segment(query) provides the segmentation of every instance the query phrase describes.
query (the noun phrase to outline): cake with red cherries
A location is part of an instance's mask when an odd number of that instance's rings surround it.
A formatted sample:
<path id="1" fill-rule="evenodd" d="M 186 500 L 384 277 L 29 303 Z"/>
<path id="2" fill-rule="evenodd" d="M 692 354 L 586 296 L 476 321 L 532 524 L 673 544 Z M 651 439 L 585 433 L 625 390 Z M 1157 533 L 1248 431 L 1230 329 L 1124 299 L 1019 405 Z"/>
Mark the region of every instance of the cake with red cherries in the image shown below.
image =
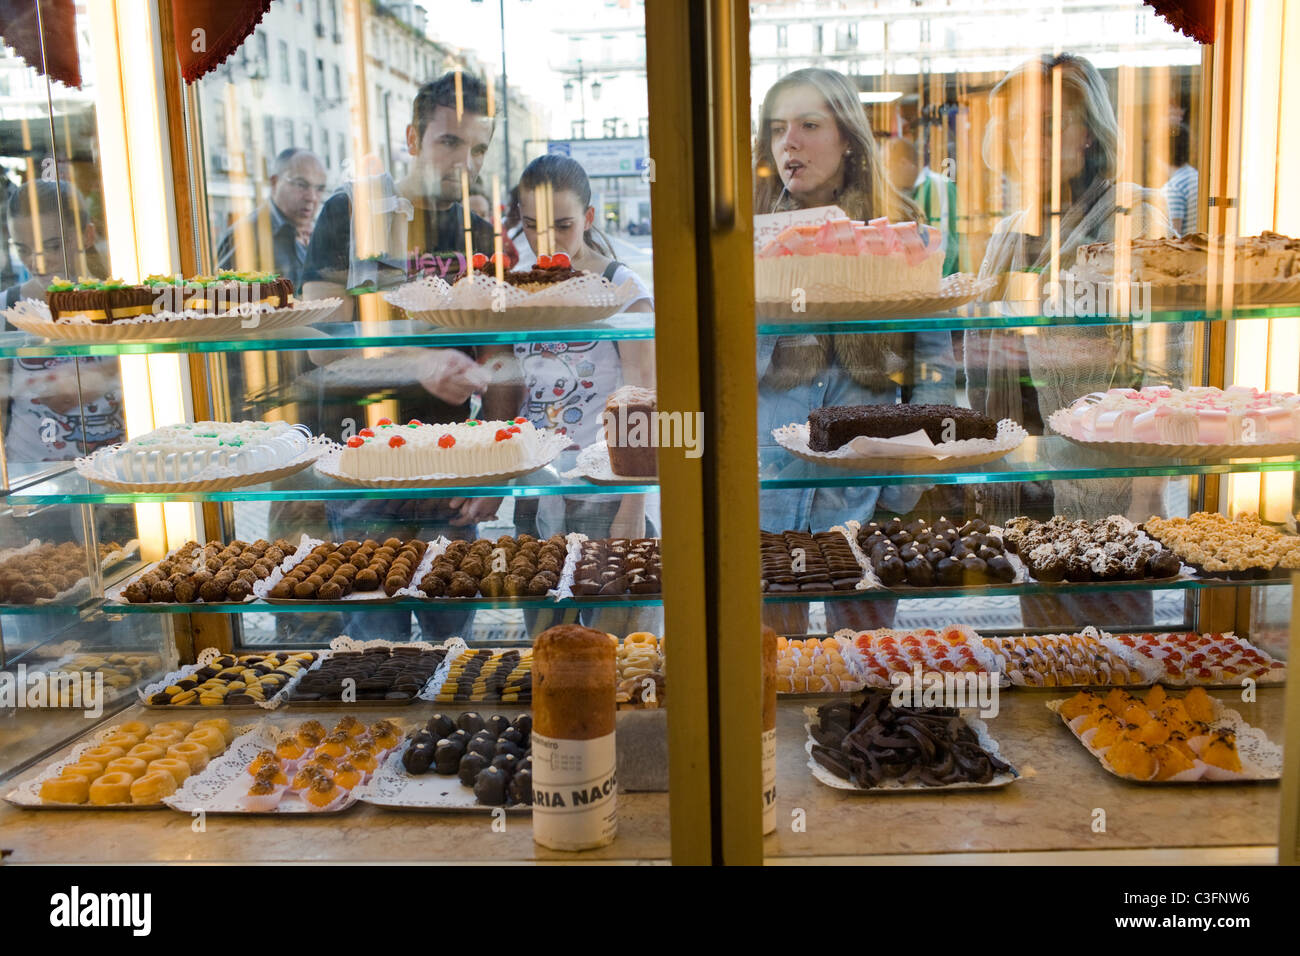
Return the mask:
<path id="1" fill-rule="evenodd" d="M 1233 386 L 1229 388 L 1197 387 L 1181 390 L 1161 385 L 1142 389 L 1120 388 L 1088 394 L 1052 416 L 1052 428 L 1079 440 L 1177 444 L 1199 444 L 1220 445 L 1300 441 L 1300 396 L 1287 392 L 1262 392 L 1250 387 Z"/>
<path id="2" fill-rule="evenodd" d="M 347 440 L 339 455 L 338 469 L 340 473 L 357 479 L 406 478 L 435 475 L 464 476 L 505 474 L 535 467 L 540 455 L 541 432 L 526 419 L 521 417 L 510 421 L 471 420 L 453 424 L 426 424 L 416 420 L 400 425 L 383 418 L 373 427 L 366 428 Z"/>
<path id="3" fill-rule="evenodd" d="M 798 288 L 806 290 L 813 299 L 824 294 L 874 296 L 938 293 L 942 274 L 944 251 L 939 230 L 913 222 L 890 223 L 885 217 L 864 222 L 841 218 L 818 225 L 791 226 L 758 251 L 755 266 L 757 300 L 789 300 Z"/>
<path id="4" fill-rule="evenodd" d="M 498 261 L 502 267 L 502 279 L 506 284 L 527 292 L 537 292 L 562 282 L 587 274 L 582 271 L 573 268 L 568 254 L 558 253 L 552 256 L 540 255 L 532 269 L 511 272 L 504 259 L 479 253 L 473 256 L 472 263 L 474 273 L 496 278 Z"/>

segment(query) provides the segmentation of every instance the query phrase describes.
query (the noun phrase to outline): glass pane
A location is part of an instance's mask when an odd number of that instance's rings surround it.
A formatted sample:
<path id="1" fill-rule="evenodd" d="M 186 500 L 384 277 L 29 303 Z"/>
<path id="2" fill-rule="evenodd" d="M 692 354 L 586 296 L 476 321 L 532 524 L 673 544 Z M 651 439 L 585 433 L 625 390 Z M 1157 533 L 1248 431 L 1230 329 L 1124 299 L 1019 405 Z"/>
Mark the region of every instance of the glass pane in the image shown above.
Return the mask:
<path id="1" fill-rule="evenodd" d="M 577 456 L 601 442 L 604 404 L 624 384 L 654 387 L 652 244 L 650 230 L 643 5 L 590 2 L 573 6 L 511 1 L 441 5 L 275 4 L 237 56 L 197 84 L 209 270 L 272 271 L 292 279 L 299 302 L 337 297 L 343 305 L 311 330 L 268 331 L 206 357 L 213 414 L 224 420 L 288 421 L 339 442 L 424 440 L 408 423 L 438 424 L 454 442 L 474 442 L 457 424 L 470 419 L 548 430 L 558 454 L 547 465 L 405 487 L 363 487 L 305 471 L 278 482 L 219 493 L 222 542 L 262 540 L 346 548 L 431 542 L 399 570 L 397 560 L 378 581 L 365 560 L 343 600 L 339 588 L 299 581 L 229 614 L 237 647 L 247 651 L 326 647 L 342 634 L 357 640 L 464 642 L 502 679 L 549 625 L 576 622 L 623 639 L 639 632 L 662 636 L 662 597 L 639 566 L 605 580 L 589 595 L 584 569 L 571 597 L 559 575 L 583 546 L 563 536 L 646 540 L 643 549 L 657 548 L 659 508 L 655 476 L 615 483 L 592 481 Z M 643 780 L 654 792 L 620 795 L 633 815 L 605 855 L 666 856 L 666 786 Z M 489 680 L 488 691 L 452 680 L 436 701 L 395 708 L 392 715 L 513 711 L 532 702 Z M 388 298 L 422 280 L 430 296 L 458 280 L 486 289 L 469 316 L 398 309 Z M 574 273 L 619 291 L 601 316 L 573 289 L 550 288 Z M 663 745 L 663 712 L 650 715 L 647 742 L 632 738 L 627 750 Z M 501 852 L 448 845 L 423 849 L 432 857 Z M 560 304 L 534 316 L 517 311 L 534 294 Z M 47 483 L 35 495 L 79 492 L 71 485 Z M 311 708 L 318 690 L 303 690 L 293 708 Z M 505 852 L 532 856 L 531 838 Z M 632 642 L 636 660 L 659 659 Z"/>
<path id="2" fill-rule="evenodd" d="M 1208 459 L 1196 430 L 1180 441 L 1154 419 L 1209 400 L 1181 391 L 1217 380 L 1204 306 L 1218 293 L 1197 195 L 1211 147 L 1203 103 L 1202 50 L 1137 0 L 1074 9 L 1046 1 L 987 8 L 903 2 L 751 4 L 750 39 L 764 621 L 778 632 L 777 821 L 804 807 L 810 826 L 794 833 L 782 822 L 766 846 L 773 856 L 1186 845 L 1188 833 L 1174 822 L 1192 801 L 1214 807 L 1214 822 L 1195 836 L 1204 845 L 1275 841 L 1276 794 L 1204 785 L 1119 800 L 1108 764 L 1089 753 L 1045 703 L 1078 691 L 1174 680 L 1187 648 L 1178 635 L 1232 627 L 1232 589 L 1247 573 L 1230 575 L 1190 542 L 1183 518 L 1220 507 L 1207 467 L 1249 471 L 1263 463 Z M 944 748 L 854 745 L 844 731 L 890 735 L 903 715 L 887 694 L 916 664 L 921 674 L 970 673 L 994 702 L 962 760 L 981 750 L 1037 775 L 1030 782 L 979 756 L 979 772 L 943 763 Z M 906 786 L 920 791 L 961 781 L 990 787 L 959 810 L 933 793 L 868 804 L 833 789 Z M 1253 594 L 1261 642 L 1290 580 L 1261 572 Z M 1268 687 L 1245 718 L 1280 742 L 1282 690 Z M 1198 667 L 1185 676 L 1234 706 L 1236 673 Z M 1137 829 L 1100 834 L 1088 824 L 1092 807 L 1109 806 Z M 1145 740 L 1126 773 L 1160 757 L 1166 770 L 1179 759 Z M 810 771 L 805 712 L 811 692 L 822 699 Z M 1111 636 L 1149 632 L 1151 642 L 1111 643 Z M 1289 475 L 1296 463 L 1289 455 L 1267 461 Z M 1235 380 L 1229 367 L 1225 383 L 1265 389 L 1268 382 Z"/>

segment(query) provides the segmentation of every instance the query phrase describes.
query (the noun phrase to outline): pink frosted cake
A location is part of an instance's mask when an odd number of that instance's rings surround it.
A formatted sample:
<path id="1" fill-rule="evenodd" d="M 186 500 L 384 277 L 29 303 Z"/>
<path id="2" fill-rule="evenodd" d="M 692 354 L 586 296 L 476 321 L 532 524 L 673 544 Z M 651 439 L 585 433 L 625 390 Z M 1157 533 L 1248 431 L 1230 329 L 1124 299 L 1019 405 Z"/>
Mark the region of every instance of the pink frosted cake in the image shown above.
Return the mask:
<path id="1" fill-rule="evenodd" d="M 1139 390 L 1120 388 L 1089 394 L 1052 416 L 1052 427 L 1079 440 L 1153 443 L 1219 445 L 1300 441 L 1300 396 L 1287 392 L 1260 392 L 1253 388 L 1236 386 L 1223 390 L 1213 387 L 1194 387 L 1184 391 L 1158 385 Z"/>
<path id="2" fill-rule="evenodd" d="M 941 281 L 944 252 L 939 230 L 913 222 L 890 223 L 884 217 L 864 223 L 845 218 L 831 220 L 819 226 L 793 226 L 785 230 L 758 252 L 755 264 L 757 300 L 789 300 L 795 289 L 809 290 L 810 297 L 818 298 L 825 293 L 846 297 L 937 293 Z"/>

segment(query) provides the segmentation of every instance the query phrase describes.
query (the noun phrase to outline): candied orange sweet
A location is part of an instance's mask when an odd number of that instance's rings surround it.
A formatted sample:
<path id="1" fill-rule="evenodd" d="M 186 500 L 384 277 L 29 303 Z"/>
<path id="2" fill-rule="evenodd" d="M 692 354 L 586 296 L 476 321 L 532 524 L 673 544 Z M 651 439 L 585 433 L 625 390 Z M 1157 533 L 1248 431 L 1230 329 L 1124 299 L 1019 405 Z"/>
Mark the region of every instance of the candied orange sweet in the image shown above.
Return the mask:
<path id="1" fill-rule="evenodd" d="M 1145 702 L 1148 708 L 1154 712 L 1158 710 L 1168 697 L 1162 685 L 1156 684 L 1146 693 Z"/>
<path id="2" fill-rule="evenodd" d="M 1118 688 L 1114 688 L 1105 696 L 1104 701 L 1105 705 L 1116 714 L 1122 714 L 1129 704 L 1133 699 L 1128 693 Z"/>
<path id="3" fill-rule="evenodd" d="M 1195 687 L 1184 696 L 1183 703 L 1187 713 L 1192 720 L 1203 722 L 1210 722 L 1214 716 L 1214 702 L 1202 687 Z"/>
<path id="4" fill-rule="evenodd" d="M 1165 744 L 1153 748 L 1153 754 L 1157 762 L 1156 780 L 1165 780 L 1194 767 L 1192 756 L 1175 746 Z"/>
<path id="5" fill-rule="evenodd" d="M 1243 768 L 1236 748 L 1235 735 L 1224 730 L 1213 734 L 1201 753 L 1201 759 L 1206 763 L 1219 768 L 1239 773 Z"/>
<path id="6" fill-rule="evenodd" d="M 1134 701 L 1125 708 L 1122 715 L 1125 722 L 1134 726 L 1140 727 L 1153 720 L 1153 716 L 1142 703 L 1138 701 Z"/>
<path id="7" fill-rule="evenodd" d="M 1105 761 L 1119 774 L 1142 780 L 1149 780 L 1156 772 L 1156 760 L 1151 748 L 1135 740 L 1120 739 L 1105 754 Z"/>
<path id="8" fill-rule="evenodd" d="M 1120 721 L 1113 717 L 1103 717 L 1097 728 L 1097 731 L 1091 741 L 1092 748 L 1099 749 L 1112 746 L 1124 731 L 1125 727 Z"/>
<path id="9" fill-rule="evenodd" d="M 1072 697 L 1063 702 L 1060 708 L 1061 715 L 1068 721 L 1072 720 L 1079 715 L 1091 713 L 1099 707 L 1101 702 L 1097 696 L 1087 691 L 1080 691 Z"/>
<path id="10" fill-rule="evenodd" d="M 1167 722 L 1154 718 L 1139 727 L 1135 735 L 1137 739 L 1144 743 L 1152 746 L 1165 744 L 1170 738 L 1171 730 Z"/>

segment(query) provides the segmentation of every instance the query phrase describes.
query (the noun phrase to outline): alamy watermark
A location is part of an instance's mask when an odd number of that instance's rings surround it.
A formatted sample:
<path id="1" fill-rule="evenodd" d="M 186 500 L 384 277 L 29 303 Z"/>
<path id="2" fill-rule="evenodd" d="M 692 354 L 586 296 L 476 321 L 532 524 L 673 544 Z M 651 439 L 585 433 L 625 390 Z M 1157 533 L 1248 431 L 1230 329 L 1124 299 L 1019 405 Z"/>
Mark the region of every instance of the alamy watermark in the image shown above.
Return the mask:
<path id="1" fill-rule="evenodd" d="M 1103 318 L 1126 319 L 1150 323 L 1152 310 L 1152 284 L 1148 282 L 1135 282 L 1120 284 L 1091 282 L 1077 279 L 1068 273 L 1061 281 L 1045 283 L 1042 292 L 1042 315 L 1055 318 Z"/>
<path id="2" fill-rule="evenodd" d="M 892 688 L 890 700 L 893 707 L 928 708 L 936 707 L 955 708 L 976 708 L 982 718 L 994 718 L 999 712 L 999 673 L 985 671 L 953 673 L 924 672 L 918 663 L 911 672 L 891 672 L 890 677 Z"/>
<path id="3" fill-rule="evenodd" d="M 104 702 L 104 676 L 102 672 L 28 671 L 26 665 L 19 663 L 13 672 L 7 671 L 0 672 L 0 710 L 11 709 L 71 708 L 82 709 L 87 718 L 97 718 L 102 715 Z"/>
<path id="4" fill-rule="evenodd" d="M 699 458 L 703 452 L 703 412 L 649 412 L 621 407 L 616 411 L 605 411 L 603 418 L 606 436 L 614 436 L 616 445 L 624 447 L 682 448 L 686 458 Z"/>

